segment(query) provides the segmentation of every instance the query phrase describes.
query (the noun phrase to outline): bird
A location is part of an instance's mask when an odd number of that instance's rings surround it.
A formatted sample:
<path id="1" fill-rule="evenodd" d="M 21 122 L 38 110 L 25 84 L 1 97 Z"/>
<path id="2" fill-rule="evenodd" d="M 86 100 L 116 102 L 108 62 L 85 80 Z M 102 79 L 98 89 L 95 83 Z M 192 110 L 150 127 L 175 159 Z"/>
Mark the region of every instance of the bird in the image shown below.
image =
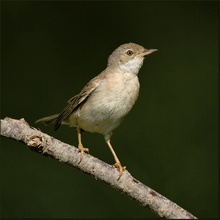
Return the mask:
<path id="1" fill-rule="evenodd" d="M 77 131 L 78 141 L 78 148 L 81 154 L 81 159 L 83 158 L 84 152 L 89 153 L 89 149 L 84 147 L 82 143 L 81 132 L 84 131 L 102 134 L 114 158 L 115 162 L 114 167 L 116 167 L 121 176 L 126 167 L 122 166 L 110 142 L 113 130 L 118 127 L 124 118 L 132 108 L 138 98 L 140 85 L 138 77 L 138 73 L 143 63 L 145 57 L 154 52 L 158 49 L 146 49 L 142 46 L 134 43 L 125 43 L 116 48 L 109 57 L 108 60 L 106 69 L 89 81 L 81 91 L 80 93 L 69 99 L 65 108 L 60 113 L 45 117 L 37 120 L 36 123 L 41 123 L 46 125 L 50 124 L 54 124 L 54 129 L 57 130 L 61 124 L 69 125 L 71 127 L 75 127 Z"/>

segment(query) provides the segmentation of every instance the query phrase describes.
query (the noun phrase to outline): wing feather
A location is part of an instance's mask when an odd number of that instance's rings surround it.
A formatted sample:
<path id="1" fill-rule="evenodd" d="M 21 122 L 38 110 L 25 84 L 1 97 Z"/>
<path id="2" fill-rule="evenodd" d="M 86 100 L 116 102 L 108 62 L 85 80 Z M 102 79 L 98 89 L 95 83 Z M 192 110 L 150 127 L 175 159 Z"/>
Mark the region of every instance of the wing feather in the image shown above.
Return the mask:
<path id="1" fill-rule="evenodd" d="M 79 94 L 75 96 L 68 100 L 68 104 L 67 105 L 64 109 L 58 116 L 55 123 L 54 128 L 56 130 L 59 128 L 62 123 L 62 121 L 68 117 L 68 116 L 79 108 L 83 107 L 82 106 L 85 102 L 92 94 L 98 86 L 100 82 L 100 78 L 99 78 L 96 77 L 89 81 L 89 82 L 82 90 Z"/>

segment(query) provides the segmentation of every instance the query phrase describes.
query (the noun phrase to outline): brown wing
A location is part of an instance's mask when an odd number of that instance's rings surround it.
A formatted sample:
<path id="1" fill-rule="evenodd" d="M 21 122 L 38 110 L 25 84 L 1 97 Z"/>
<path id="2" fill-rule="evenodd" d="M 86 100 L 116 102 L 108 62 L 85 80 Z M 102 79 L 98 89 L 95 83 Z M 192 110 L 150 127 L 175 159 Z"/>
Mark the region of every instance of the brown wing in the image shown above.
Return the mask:
<path id="1" fill-rule="evenodd" d="M 54 128 L 56 130 L 59 128 L 62 123 L 63 120 L 65 119 L 72 113 L 84 104 L 86 100 L 90 97 L 93 92 L 97 87 L 99 84 L 100 80 L 101 79 L 96 77 L 89 81 L 89 82 L 82 90 L 79 94 L 73 97 L 69 100 L 68 99 L 68 104 L 65 108 L 58 116 L 55 123 Z"/>

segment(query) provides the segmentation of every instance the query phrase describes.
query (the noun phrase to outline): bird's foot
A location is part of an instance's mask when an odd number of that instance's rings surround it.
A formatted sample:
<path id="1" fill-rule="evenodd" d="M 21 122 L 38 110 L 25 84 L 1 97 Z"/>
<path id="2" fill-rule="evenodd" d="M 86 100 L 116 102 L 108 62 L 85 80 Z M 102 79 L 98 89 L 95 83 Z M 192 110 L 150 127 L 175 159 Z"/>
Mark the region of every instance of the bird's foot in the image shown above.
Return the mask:
<path id="1" fill-rule="evenodd" d="M 119 161 L 117 162 L 112 166 L 114 166 L 119 170 L 120 176 L 121 176 L 123 172 L 126 168 L 126 166 L 122 166 L 120 162 Z"/>
<path id="2" fill-rule="evenodd" d="M 81 154 L 81 160 L 83 158 L 84 154 L 84 152 L 89 153 L 89 149 L 88 148 L 84 148 L 82 144 L 80 144 L 79 143 L 78 148 Z"/>

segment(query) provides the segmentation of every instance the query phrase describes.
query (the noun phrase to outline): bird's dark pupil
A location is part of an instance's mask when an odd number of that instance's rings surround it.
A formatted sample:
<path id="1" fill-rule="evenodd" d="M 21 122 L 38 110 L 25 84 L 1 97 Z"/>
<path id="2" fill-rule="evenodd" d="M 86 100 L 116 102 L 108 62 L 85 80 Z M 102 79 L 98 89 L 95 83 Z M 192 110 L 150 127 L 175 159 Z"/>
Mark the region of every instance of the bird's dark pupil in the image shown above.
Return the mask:
<path id="1" fill-rule="evenodd" d="M 132 55 L 134 53 L 130 50 L 128 50 L 127 53 L 127 55 Z"/>

